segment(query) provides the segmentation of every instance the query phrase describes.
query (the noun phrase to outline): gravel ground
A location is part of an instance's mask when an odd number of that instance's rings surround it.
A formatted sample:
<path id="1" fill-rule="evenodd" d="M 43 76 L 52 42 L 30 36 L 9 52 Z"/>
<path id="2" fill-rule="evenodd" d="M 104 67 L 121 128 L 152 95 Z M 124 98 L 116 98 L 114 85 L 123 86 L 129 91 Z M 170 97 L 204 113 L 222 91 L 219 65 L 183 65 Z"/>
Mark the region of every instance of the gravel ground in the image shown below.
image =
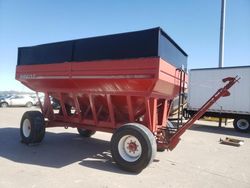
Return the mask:
<path id="1" fill-rule="evenodd" d="M 173 151 L 158 152 L 155 161 L 139 174 L 133 174 L 125 172 L 117 168 L 113 162 L 110 154 L 109 145 L 111 134 L 99 132 L 95 134 L 92 138 L 81 138 L 75 129 L 53 128 L 47 129 L 45 138 L 41 144 L 29 146 L 20 143 L 19 126 L 22 115 L 26 110 L 34 110 L 25 108 L 0 108 L 0 188 L 13 187 L 25 188 L 34 187 L 58 187 L 62 188 L 75 187 L 98 187 L 105 188 L 112 187 L 116 188 L 123 187 L 141 187 L 145 188 L 172 187 L 208 187 L 231 188 L 250 187 L 250 133 L 245 134 L 236 132 L 230 123 L 225 127 L 219 128 L 215 122 L 205 121 L 199 121 L 182 136 L 182 140 Z M 227 136 L 244 140 L 244 145 L 239 147 L 224 145 L 219 143 L 219 138 L 224 138 Z"/>

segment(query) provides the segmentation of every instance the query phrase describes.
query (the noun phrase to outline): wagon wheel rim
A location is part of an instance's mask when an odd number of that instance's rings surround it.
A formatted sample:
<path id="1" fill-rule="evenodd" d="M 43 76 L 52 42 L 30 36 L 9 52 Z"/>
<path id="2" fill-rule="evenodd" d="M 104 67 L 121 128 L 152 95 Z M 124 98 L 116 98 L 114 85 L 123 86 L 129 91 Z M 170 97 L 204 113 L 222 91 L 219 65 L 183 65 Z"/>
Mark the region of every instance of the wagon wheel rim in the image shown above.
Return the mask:
<path id="1" fill-rule="evenodd" d="M 250 128 L 249 127 L 249 122 L 248 121 L 244 119 L 239 119 L 241 120 L 238 120 L 237 124 L 238 128 L 242 129 L 243 130 Z"/>
<path id="2" fill-rule="evenodd" d="M 118 150 L 121 157 L 125 160 L 129 162 L 133 162 L 139 159 L 142 153 L 142 148 L 141 144 L 137 138 L 131 135 L 124 135 L 120 140 L 118 144 Z"/>
<path id="3" fill-rule="evenodd" d="M 23 128 L 22 126 L 23 134 L 25 137 L 29 137 L 31 132 L 31 124 L 29 119 L 25 119 L 23 123 Z"/>

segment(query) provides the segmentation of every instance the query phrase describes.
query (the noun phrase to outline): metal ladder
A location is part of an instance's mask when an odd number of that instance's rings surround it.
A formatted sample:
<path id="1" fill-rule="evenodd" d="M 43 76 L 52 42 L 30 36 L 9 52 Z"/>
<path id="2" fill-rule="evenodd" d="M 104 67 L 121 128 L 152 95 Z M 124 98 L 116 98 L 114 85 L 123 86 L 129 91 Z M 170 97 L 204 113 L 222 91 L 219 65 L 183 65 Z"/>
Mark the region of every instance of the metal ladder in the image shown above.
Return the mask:
<path id="1" fill-rule="evenodd" d="M 179 129 L 181 126 L 182 128 L 183 120 L 183 112 L 184 108 L 185 88 L 185 81 L 186 77 L 185 72 L 182 68 L 178 68 L 175 70 L 179 72 L 179 84 L 178 99 L 177 114 L 177 118 L 169 118 L 169 120 L 167 123 L 166 134 L 170 135 L 168 136 L 170 137 L 174 135 Z M 175 122 L 170 122 L 173 121 Z"/>
<path id="2" fill-rule="evenodd" d="M 178 104 L 177 121 L 177 129 L 179 129 L 179 128 L 183 123 L 183 114 L 184 106 L 185 90 L 185 71 L 181 68 L 177 68 L 179 69 L 175 69 L 180 72 L 179 87 L 179 93 Z"/>

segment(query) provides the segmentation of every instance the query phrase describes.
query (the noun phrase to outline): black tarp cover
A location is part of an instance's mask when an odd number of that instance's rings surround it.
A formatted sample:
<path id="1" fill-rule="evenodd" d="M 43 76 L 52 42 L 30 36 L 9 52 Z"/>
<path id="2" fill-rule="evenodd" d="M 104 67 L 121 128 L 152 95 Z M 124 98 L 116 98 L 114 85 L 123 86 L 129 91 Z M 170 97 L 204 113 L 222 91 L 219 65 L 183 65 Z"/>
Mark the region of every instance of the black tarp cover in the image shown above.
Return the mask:
<path id="1" fill-rule="evenodd" d="M 159 27 L 145 30 L 111 35 L 102 36 L 80 39 L 68 41 L 52 43 L 28 47 L 22 47 L 18 49 L 18 60 L 17 65 L 24 65 L 47 64 L 69 62 L 78 62 L 98 60 L 121 59 L 148 57 L 160 57 L 178 68 L 181 67 L 187 68 L 187 54 Z"/>

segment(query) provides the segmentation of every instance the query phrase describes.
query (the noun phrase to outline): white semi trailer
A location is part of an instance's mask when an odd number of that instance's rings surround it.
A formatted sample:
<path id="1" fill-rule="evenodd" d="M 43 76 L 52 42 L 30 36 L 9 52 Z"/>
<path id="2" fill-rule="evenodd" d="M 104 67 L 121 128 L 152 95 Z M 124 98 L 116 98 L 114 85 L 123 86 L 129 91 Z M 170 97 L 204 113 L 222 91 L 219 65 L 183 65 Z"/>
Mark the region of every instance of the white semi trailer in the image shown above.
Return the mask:
<path id="1" fill-rule="evenodd" d="M 229 90 L 230 96 L 222 98 L 209 108 L 209 110 L 203 116 L 219 117 L 230 118 L 234 119 L 234 127 L 237 131 L 246 132 L 250 131 L 250 66 L 239 66 L 237 67 L 214 68 L 198 69 L 191 69 L 189 75 L 188 97 L 187 102 L 187 107 L 185 110 L 185 116 L 189 115 L 191 116 L 197 112 L 200 107 L 209 99 L 212 94 L 216 92 L 217 88 L 220 88 L 223 84 L 222 79 L 226 77 L 233 77 L 238 76 L 241 78 L 237 84 Z"/>

